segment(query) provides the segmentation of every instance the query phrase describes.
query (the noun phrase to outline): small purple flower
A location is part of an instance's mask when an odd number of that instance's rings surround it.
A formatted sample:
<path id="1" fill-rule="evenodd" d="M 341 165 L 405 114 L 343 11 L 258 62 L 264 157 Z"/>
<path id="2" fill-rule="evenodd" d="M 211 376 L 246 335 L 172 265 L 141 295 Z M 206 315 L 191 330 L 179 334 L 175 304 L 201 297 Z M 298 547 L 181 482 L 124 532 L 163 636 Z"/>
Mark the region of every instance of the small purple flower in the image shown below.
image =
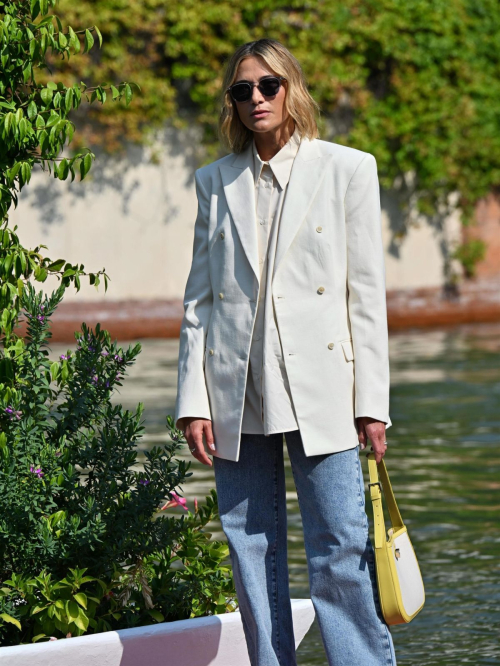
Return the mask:
<path id="1" fill-rule="evenodd" d="M 114 359 L 119 363 L 123 362 L 123 358 L 118 355 L 116 355 L 115 354 Z"/>
<path id="2" fill-rule="evenodd" d="M 110 384 L 109 381 L 110 380 L 106 381 L 106 385 L 105 383 L 106 388 L 108 388 Z"/>
<path id="3" fill-rule="evenodd" d="M 92 380 L 96 385 L 98 381 L 98 376 L 97 374 L 93 376 Z"/>
<path id="4" fill-rule="evenodd" d="M 60 357 L 61 360 L 69 360 L 70 356 L 69 355 L 61 354 Z"/>
<path id="5" fill-rule="evenodd" d="M 140 479 L 138 483 L 144 486 L 148 485 L 150 482 L 150 480 L 146 479 Z"/>
<path id="6" fill-rule="evenodd" d="M 45 321 L 45 317 L 42 315 L 37 315 L 37 320 L 41 321 L 39 322 L 43 322 Z"/>
<path id="7" fill-rule="evenodd" d="M 19 421 L 21 419 L 22 411 L 18 410 L 17 411 L 12 408 L 12 406 L 8 406 L 10 407 L 5 408 L 5 412 L 10 415 L 10 420 L 13 420 L 15 416 Z"/>
<path id="8" fill-rule="evenodd" d="M 36 468 L 36 470 L 32 464 L 30 467 L 30 472 L 35 474 L 39 477 L 37 478 L 41 478 L 45 475 L 44 474 L 41 468 Z"/>
<path id="9" fill-rule="evenodd" d="M 110 355 L 108 354 L 110 353 L 106 350 L 103 350 L 101 353 L 101 355 L 106 356 Z"/>

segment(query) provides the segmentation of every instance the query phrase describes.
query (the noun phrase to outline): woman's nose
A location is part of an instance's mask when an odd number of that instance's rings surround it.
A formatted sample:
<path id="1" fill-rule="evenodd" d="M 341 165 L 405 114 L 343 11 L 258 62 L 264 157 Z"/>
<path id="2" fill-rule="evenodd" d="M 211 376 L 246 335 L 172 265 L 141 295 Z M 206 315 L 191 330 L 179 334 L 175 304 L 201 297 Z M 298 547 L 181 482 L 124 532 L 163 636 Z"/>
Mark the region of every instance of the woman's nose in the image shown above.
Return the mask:
<path id="1" fill-rule="evenodd" d="M 252 97 L 251 99 L 253 103 L 260 103 L 266 100 L 265 99 L 265 98 L 257 86 L 254 86 L 253 89 L 252 93 Z"/>

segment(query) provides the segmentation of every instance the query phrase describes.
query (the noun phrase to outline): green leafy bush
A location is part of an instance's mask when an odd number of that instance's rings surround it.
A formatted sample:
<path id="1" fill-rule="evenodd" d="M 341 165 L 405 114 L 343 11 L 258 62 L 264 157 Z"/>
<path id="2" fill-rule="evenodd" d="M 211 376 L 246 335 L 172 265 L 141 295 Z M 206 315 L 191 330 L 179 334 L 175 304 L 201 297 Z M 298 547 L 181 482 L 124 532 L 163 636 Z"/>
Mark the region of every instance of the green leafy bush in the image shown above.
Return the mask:
<path id="1" fill-rule="evenodd" d="M 3 510 L 0 519 L 0 609 L 4 622 L 0 629 L 4 644 L 19 642 L 19 625 L 23 641 L 131 626 L 146 622 L 178 619 L 227 611 L 234 607 L 234 591 L 230 569 L 222 563 L 228 556 L 227 544 L 211 540 L 204 527 L 218 517 L 215 492 L 207 499 L 205 505 L 178 517 L 164 514 L 167 505 L 185 506 L 175 491 L 190 477 L 189 463 L 174 457 L 182 443 L 171 416 L 167 417 L 172 442 L 146 450 L 144 465 L 138 466 L 137 448 L 142 436 L 142 402 L 134 413 L 112 404 L 110 398 L 141 350 L 139 344 L 125 350 L 112 343 L 107 331 L 82 325 L 76 350 L 62 355 L 58 361 L 49 361 L 50 320 L 65 292 L 64 284 L 48 297 L 28 283 L 21 299 L 22 311 L 27 320 L 27 336 L 4 348 L 0 393 L 0 492 Z"/>

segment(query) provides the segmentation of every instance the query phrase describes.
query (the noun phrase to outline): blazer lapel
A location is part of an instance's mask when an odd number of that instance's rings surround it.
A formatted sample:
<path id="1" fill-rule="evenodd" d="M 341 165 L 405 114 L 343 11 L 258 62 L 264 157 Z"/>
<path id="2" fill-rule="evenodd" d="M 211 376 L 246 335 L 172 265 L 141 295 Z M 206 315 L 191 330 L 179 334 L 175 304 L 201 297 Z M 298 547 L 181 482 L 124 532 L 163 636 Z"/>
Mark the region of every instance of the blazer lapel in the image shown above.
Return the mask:
<path id="1" fill-rule="evenodd" d="M 236 154 L 234 160 L 229 164 L 219 165 L 225 198 L 245 252 L 256 277 L 260 281 L 257 231 L 256 226 L 255 188 L 252 164 L 253 157 L 251 141 L 249 145 L 242 153 Z"/>
<path id="2" fill-rule="evenodd" d="M 334 155 L 322 155 L 316 141 L 303 138 L 293 164 L 283 206 L 275 256 L 273 279 L 294 239 L 320 186 L 329 162 Z"/>
<path id="3" fill-rule="evenodd" d="M 292 167 L 282 212 L 275 257 L 273 279 L 297 233 L 319 188 L 332 155 L 322 155 L 316 141 L 303 138 Z M 225 198 L 245 252 L 256 278 L 260 281 L 257 231 L 256 226 L 255 189 L 252 161 L 252 147 L 251 142 L 242 153 L 236 154 L 231 163 L 219 165 Z"/>

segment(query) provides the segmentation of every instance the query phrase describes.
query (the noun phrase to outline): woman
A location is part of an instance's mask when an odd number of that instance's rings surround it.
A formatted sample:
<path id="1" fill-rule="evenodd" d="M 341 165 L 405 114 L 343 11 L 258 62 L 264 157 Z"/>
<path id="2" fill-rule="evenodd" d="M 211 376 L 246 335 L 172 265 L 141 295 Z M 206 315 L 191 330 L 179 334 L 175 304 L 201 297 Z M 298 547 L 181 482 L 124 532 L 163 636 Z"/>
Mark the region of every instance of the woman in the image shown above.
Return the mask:
<path id="1" fill-rule="evenodd" d="M 191 270 L 187 282 L 180 339 L 176 426 L 183 430 L 194 458 L 214 468 L 222 528 L 227 536 L 249 656 L 253 666 L 294 666 L 296 659 L 289 592 L 283 438 L 287 446 L 302 515 L 311 595 L 330 666 L 376 666 L 396 664 L 391 635 L 381 613 L 364 501 L 364 483 L 358 451 L 370 441 L 378 463 L 386 451 L 385 430 L 389 425 L 389 373 L 384 260 L 381 236 L 379 190 L 376 161 L 372 154 L 317 139 L 316 106 L 307 89 L 299 63 L 283 45 L 272 39 L 262 39 L 239 47 L 227 64 L 219 128 L 221 138 L 232 153 L 195 172 L 198 205 Z"/>

